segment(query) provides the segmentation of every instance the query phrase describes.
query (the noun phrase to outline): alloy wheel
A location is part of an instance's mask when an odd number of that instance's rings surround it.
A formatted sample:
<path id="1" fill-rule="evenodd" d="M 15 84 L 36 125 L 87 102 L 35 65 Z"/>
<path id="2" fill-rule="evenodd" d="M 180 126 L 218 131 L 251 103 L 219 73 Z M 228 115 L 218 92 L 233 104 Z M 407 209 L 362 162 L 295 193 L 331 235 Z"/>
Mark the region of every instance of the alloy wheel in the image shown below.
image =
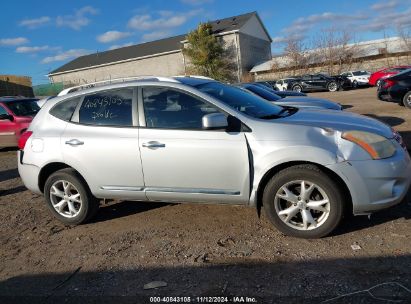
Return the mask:
<path id="1" fill-rule="evenodd" d="M 310 230 L 318 228 L 325 223 L 330 213 L 330 202 L 328 196 L 322 188 L 316 184 L 305 180 L 296 180 L 287 183 L 280 187 L 275 196 L 274 203 L 275 209 L 279 217 L 285 224 L 294 229 L 301 230 Z"/>
<path id="2" fill-rule="evenodd" d="M 337 88 L 338 88 L 336 83 L 333 82 L 329 84 L 328 88 L 330 92 L 333 92 L 337 90 Z"/>
<path id="3" fill-rule="evenodd" d="M 81 210 L 82 206 L 82 199 L 80 194 L 77 188 L 73 184 L 68 181 L 64 180 L 58 180 L 51 186 L 50 191 L 50 198 L 52 205 L 57 213 L 67 218 L 72 218 L 77 216 Z"/>

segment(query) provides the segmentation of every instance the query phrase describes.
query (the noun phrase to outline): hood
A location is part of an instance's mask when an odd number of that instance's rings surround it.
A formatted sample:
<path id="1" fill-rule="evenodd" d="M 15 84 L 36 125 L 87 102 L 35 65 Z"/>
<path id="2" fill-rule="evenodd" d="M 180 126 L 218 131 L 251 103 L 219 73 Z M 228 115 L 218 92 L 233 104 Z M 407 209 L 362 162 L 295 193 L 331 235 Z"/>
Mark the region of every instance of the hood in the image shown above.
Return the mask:
<path id="1" fill-rule="evenodd" d="M 393 138 L 393 133 L 391 127 L 375 119 L 369 117 L 348 112 L 340 111 L 301 109 L 294 114 L 282 119 L 281 123 L 303 125 L 324 128 L 331 128 L 335 130 L 342 131 L 356 130 L 370 132 L 389 138 Z"/>
<path id="2" fill-rule="evenodd" d="M 277 101 L 275 103 L 279 105 L 293 106 L 301 108 L 302 107 L 311 107 L 328 109 L 335 110 L 342 110 L 342 106 L 337 103 L 329 100 L 319 98 L 303 97 L 288 97 Z"/>

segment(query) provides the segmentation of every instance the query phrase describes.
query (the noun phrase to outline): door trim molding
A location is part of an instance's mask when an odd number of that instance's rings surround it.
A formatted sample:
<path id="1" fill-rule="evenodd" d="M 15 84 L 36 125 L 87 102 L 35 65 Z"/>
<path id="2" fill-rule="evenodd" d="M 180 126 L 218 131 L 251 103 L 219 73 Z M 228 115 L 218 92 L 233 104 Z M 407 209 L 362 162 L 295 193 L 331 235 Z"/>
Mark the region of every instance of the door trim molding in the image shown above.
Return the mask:
<path id="1" fill-rule="evenodd" d="M 175 193 L 198 194 L 202 194 L 225 195 L 240 195 L 240 191 L 235 190 L 213 189 L 191 188 L 181 188 L 159 187 L 141 187 L 119 186 L 101 186 L 100 189 L 110 191 L 139 191 L 152 192 Z"/>

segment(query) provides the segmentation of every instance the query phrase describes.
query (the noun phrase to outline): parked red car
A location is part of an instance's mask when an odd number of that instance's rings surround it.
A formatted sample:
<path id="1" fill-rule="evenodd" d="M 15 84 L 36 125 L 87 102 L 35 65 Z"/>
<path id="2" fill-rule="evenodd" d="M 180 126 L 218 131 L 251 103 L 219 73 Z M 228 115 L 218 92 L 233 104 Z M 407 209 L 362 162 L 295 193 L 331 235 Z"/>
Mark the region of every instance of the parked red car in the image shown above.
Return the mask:
<path id="1" fill-rule="evenodd" d="M 379 86 L 380 80 L 399 73 L 407 69 L 411 69 L 411 66 L 393 66 L 395 67 L 391 67 L 383 69 L 373 73 L 370 77 L 369 80 L 369 84 L 373 86 Z"/>
<path id="2" fill-rule="evenodd" d="M 19 97 L 0 97 L 0 148 L 7 147 L 13 147 L 17 146 L 20 137 L 28 127 L 34 117 L 40 109 L 36 102 L 38 99 Z"/>

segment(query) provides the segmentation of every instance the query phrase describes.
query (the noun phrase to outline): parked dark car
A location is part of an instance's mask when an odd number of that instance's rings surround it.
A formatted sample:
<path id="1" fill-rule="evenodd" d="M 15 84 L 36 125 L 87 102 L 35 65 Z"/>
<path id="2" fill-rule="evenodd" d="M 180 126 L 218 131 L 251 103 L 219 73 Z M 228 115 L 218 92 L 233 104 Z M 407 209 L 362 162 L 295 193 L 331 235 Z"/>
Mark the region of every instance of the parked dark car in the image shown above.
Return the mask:
<path id="1" fill-rule="evenodd" d="M 246 83 L 256 85 L 265 89 L 267 89 L 270 91 L 274 93 L 282 98 L 293 96 L 306 96 L 308 95 L 302 92 L 292 91 L 278 91 L 274 89 L 268 87 L 258 82 L 254 82 L 256 83 Z"/>
<path id="2" fill-rule="evenodd" d="M 274 93 L 272 90 L 254 84 L 246 83 L 235 85 L 258 96 L 264 99 L 279 105 L 287 107 L 307 108 L 319 110 L 321 109 L 336 110 L 342 110 L 342 106 L 340 104 L 333 102 L 329 100 L 318 98 L 313 98 L 302 96 L 283 98 L 277 95 L 277 92 Z"/>
<path id="3" fill-rule="evenodd" d="M 272 81 L 261 81 L 253 82 L 256 84 L 263 85 L 271 89 L 276 90 L 277 90 L 276 85 L 275 87 L 276 81 L 274 80 L 270 80 Z"/>
<path id="4" fill-rule="evenodd" d="M 387 101 L 391 101 L 401 103 L 406 107 L 411 109 L 411 69 L 407 69 L 407 70 L 395 75 L 381 80 L 378 87 L 377 95 L 380 100 Z"/>
<path id="5" fill-rule="evenodd" d="M 342 76 L 336 76 L 332 77 L 327 75 L 321 74 L 307 74 L 309 75 L 304 75 L 300 77 L 296 77 L 295 79 L 290 81 L 288 85 L 288 90 L 300 92 L 316 91 L 327 90 L 331 92 L 337 91 L 337 90 L 346 88 L 351 87 L 350 81 Z"/>

